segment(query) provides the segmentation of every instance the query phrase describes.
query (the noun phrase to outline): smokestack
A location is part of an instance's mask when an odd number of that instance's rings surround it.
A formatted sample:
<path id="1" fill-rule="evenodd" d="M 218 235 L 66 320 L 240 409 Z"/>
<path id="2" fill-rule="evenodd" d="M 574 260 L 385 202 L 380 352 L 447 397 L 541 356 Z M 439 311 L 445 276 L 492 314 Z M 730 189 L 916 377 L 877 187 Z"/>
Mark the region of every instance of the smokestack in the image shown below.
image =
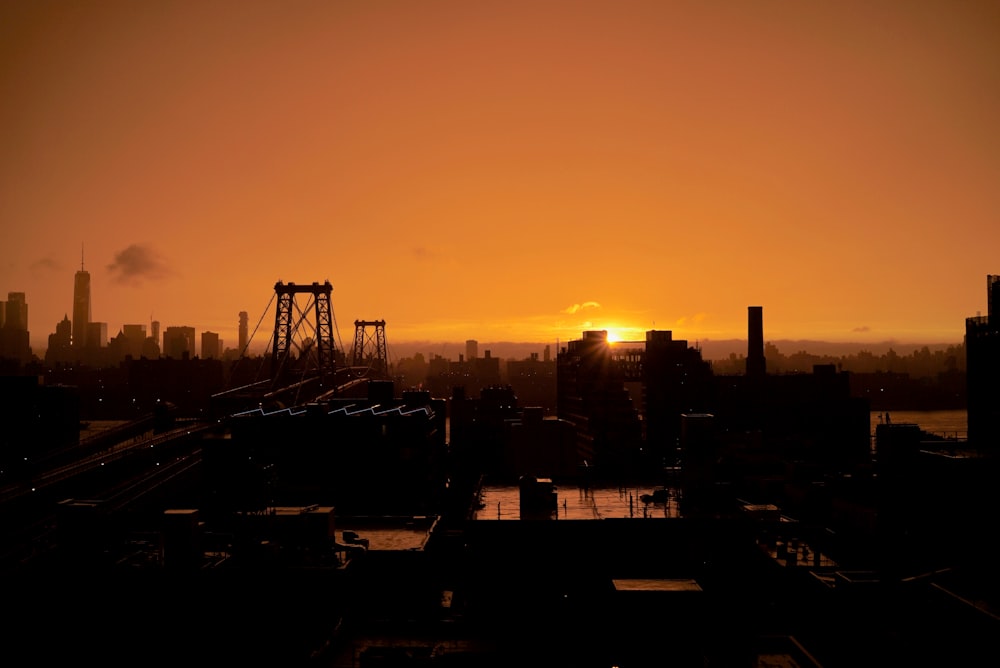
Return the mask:
<path id="1" fill-rule="evenodd" d="M 762 306 L 749 306 L 748 311 L 748 352 L 746 360 L 746 373 L 748 377 L 761 378 L 766 374 L 766 363 L 764 353 Z"/>

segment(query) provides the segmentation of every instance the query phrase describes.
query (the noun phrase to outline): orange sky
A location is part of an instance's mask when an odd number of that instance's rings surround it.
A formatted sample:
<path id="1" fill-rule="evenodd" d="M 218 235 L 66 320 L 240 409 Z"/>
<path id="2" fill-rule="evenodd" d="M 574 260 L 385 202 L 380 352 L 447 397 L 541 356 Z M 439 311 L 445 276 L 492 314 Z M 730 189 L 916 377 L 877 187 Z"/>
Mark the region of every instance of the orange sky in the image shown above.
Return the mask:
<path id="1" fill-rule="evenodd" d="M 0 294 L 26 292 L 33 347 L 43 349 L 57 322 L 72 311 L 73 274 L 79 267 L 82 243 L 93 284 L 93 320 L 107 322 L 111 336 L 125 323 L 181 325 L 219 332 L 227 345 L 235 345 L 239 310 L 265 320 L 254 342 L 270 336 L 274 282 L 331 281 L 340 336 L 351 339 L 354 319 L 385 319 L 387 340 L 565 341 L 588 329 L 622 330 L 624 338 L 640 338 L 646 329 L 668 329 L 685 339 L 745 338 L 747 305 L 764 306 L 765 338 L 960 343 L 966 317 L 986 308 L 985 275 L 1000 272 L 1000 7 L 996 2 L 735 2 L 439 1 L 108 2 L 6 2 L 0 9 Z"/>

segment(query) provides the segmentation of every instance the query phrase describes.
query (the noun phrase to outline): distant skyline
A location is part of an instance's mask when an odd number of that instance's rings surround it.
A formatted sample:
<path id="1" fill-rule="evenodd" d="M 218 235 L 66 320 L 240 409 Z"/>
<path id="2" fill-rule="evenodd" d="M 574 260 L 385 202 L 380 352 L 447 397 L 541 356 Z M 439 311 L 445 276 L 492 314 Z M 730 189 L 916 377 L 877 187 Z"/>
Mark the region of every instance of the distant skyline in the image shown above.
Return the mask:
<path id="1" fill-rule="evenodd" d="M 240 310 L 248 313 L 251 333 L 270 305 L 275 282 L 329 281 L 341 336 L 351 337 L 354 319 L 385 319 L 389 346 L 415 341 L 567 341 L 592 328 L 633 340 L 654 328 L 691 341 L 745 339 L 747 306 L 762 305 L 765 339 L 847 342 L 961 343 L 965 318 L 986 311 L 985 276 L 1000 271 L 1000 39 L 1000 4 L 938 1 L 837 3 L 645 1 L 625 2 L 294 2 L 139 3 L 43 1 L 0 6 L 0 300 L 10 291 L 26 293 L 32 348 L 43 350 L 58 321 L 73 314 L 73 285 L 83 245 L 93 317 L 115 335 L 124 324 L 187 326 L 218 333 L 227 347 L 237 346 Z M 273 328 L 273 309 L 260 328 Z"/>

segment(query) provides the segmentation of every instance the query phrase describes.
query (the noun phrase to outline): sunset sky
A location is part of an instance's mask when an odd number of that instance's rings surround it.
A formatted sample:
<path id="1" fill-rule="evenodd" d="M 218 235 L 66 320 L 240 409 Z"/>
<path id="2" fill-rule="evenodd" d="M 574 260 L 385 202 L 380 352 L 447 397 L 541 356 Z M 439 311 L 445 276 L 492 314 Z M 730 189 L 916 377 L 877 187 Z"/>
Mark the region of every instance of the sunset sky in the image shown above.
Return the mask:
<path id="1" fill-rule="evenodd" d="M 350 340 L 355 319 L 385 319 L 388 341 L 565 341 L 588 329 L 607 329 L 627 339 L 658 328 L 690 340 L 745 338 L 748 305 L 763 305 L 765 338 L 845 341 L 962 342 L 965 318 L 986 309 L 986 275 L 1000 273 L 1000 3 L 949 1 L 566 1 L 372 0 L 23 2 L 0 5 L 0 294 L 26 292 L 32 345 L 38 353 L 65 314 L 72 317 L 73 277 L 83 253 L 92 282 L 92 315 L 114 335 L 124 323 L 184 325 L 217 332 L 234 347 L 239 311 L 247 311 L 262 343 L 271 335 L 275 282 L 329 281 L 340 335 Z"/>

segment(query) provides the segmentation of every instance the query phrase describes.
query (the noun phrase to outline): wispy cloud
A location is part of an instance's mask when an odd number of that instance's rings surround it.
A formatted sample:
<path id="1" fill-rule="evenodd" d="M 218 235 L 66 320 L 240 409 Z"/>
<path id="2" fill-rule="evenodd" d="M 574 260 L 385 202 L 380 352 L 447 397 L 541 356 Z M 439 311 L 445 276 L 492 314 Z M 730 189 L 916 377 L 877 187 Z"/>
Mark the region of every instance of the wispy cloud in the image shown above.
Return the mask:
<path id="1" fill-rule="evenodd" d="M 868 326 L 859 326 L 852 329 L 852 332 L 859 333 L 863 333 L 871 331 L 871 328 Z"/>
<path id="2" fill-rule="evenodd" d="M 139 244 L 133 244 L 115 253 L 113 262 L 107 266 L 107 270 L 112 274 L 112 279 L 121 284 L 140 284 L 144 279 L 151 280 L 158 280 L 168 277 L 172 273 L 158 252 L 147 246 Z"/>
<path id="3" fill-rule="evenodd" d="M 412 247 L 411 252 L 414 258 L 421 261 L 428 261 L 440 259 L 440 253 L 422 246 Z"/>
<path id="4" fill-rule="evenodd" d="M 599 308 L 601 307 L 600 303 L 593 301 L 588 301 L 586 302 L 574 304 L 561 311 L 562 313 L 569 314 L 576 314 L 582 310 Z"/>
<path id="5" fill-rule="evenodd" d="M 32 271 L 41 272 L 53 272 L 59 270 L 61 266 L 57 261 L 52 258 L 47 256 L 36 260 L 30 264 L 30 268 Z"/>
<path id="6" fill-rule="evenodd" d="M 704 313 L 697 313 L 691 316 L 682 316 L 676 320 L 675 325 L 679 328 L 690 325 L 696 325 L 702 323 L 708 318 L 708 314 Z"/>

